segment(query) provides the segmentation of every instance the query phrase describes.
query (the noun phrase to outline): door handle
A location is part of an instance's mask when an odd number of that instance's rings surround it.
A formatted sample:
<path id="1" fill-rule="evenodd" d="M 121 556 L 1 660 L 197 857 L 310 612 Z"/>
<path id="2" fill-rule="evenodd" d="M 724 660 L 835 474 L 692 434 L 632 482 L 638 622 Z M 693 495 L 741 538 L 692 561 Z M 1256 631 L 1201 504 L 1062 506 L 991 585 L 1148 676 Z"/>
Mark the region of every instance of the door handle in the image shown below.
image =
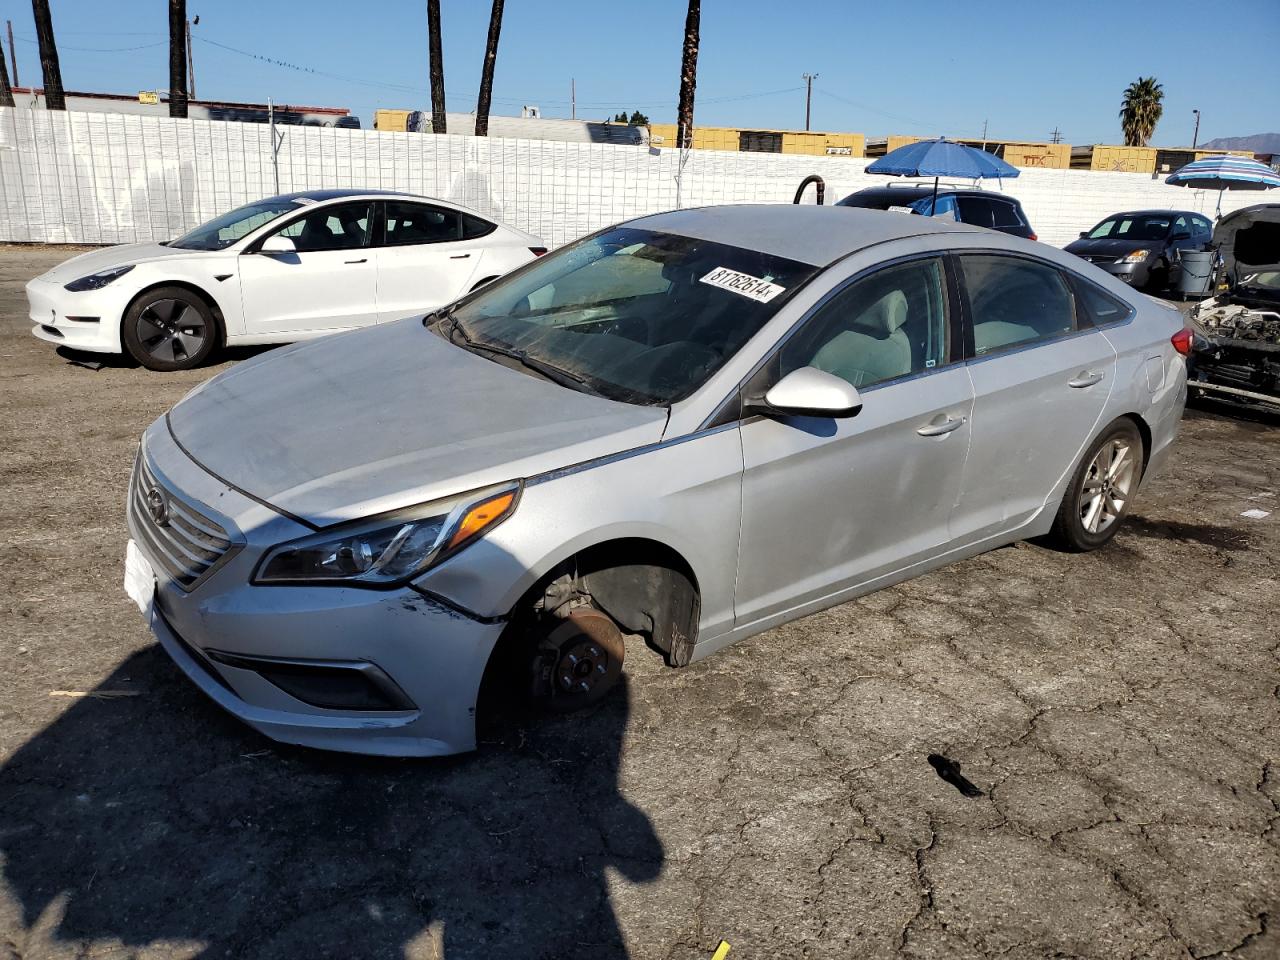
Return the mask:
<path id="1" fill-rule="evenodd" d="M 1095 371 L 1081 371 L 1076 377 L 1068 381 L 1068 386 L 1074 388 L 1085 388 L 1099 383 L 1104 377 L 1104 373 Z"/>
<path id="2" fill-rule="evenodd" d="M 944 414 L 938 416 L 928 424 L 917 429 L 917 434 L 924 437 L 934 437 L 948 434 L 957 429 L 965 423 L 967 418 L 963 416 L 951 418 Z"/>
<path id="3" fill-rule="evenodd" d="M 462 254 L 451 255 L 449 259 L 463 259 L 468 258 L 472 255 L 469 253 L 464 253 Z"/>
<path id="4" fill-rule="evenodd" d="M 361 258 L 354 260 L 348 260 L 344 262 L 347 264 L 359 264 L 367 262 L 367 258 Z"/>

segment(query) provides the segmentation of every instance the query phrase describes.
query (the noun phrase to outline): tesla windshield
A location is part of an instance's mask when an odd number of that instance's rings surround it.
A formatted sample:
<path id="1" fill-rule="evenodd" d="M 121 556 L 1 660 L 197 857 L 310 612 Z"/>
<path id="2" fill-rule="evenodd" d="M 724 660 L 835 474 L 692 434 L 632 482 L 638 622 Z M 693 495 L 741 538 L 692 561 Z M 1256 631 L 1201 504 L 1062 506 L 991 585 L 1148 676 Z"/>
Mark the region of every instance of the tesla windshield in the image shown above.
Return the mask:
<path id="1" fill-rule="evenodd" d="M 668 405 L 692 393 L 774 315 L 785 300 L 818 271 L 814 266 L 750 250 L 682 236 L 620 227 L 595 235 L 542 259 L 504 281 L 493 284 L 447 314 L 440 332 L 476 352 L 513 357 L 525 366 L 573 387 L 627 402 Z"/>
<path id="2" fill-rule="evenodd" d="M 286 213 L 303 209 L 304 205 L 292 200 L 275 198 L 261 201 L 238 208 L 200 226 L 179 238 L 170 242 L 169 246 L 180 249 L 199 250 L 218 250 L 226 248 L 266 224 Z"/>

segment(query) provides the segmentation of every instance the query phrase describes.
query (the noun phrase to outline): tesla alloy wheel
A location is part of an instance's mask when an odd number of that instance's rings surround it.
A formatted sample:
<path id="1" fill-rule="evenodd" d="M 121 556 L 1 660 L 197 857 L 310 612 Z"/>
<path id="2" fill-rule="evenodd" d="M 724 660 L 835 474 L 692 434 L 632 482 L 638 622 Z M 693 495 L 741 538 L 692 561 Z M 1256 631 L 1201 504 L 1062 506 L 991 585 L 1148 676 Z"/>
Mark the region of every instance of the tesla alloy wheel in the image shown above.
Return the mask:
<path id="1" fill-rule="evenodd" d="M 173 371 L 196 367 L 205 361 L 219 341 L 218 324 L 210 309 L 197 295 L 182 287 L 162 287 L 147 292 L 135 300 L 126 313 L 122 330 L 123 342 L 130 355 L 145 368 L 160 371 Z"/>

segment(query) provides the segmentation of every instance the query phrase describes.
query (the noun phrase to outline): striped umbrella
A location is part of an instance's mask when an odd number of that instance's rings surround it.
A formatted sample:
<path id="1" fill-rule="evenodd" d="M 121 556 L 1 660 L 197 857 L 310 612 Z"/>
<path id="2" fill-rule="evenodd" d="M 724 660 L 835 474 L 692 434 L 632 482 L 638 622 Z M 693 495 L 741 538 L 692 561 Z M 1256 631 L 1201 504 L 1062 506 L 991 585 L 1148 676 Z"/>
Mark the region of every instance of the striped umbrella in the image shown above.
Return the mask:
<path id="1" fill-rule="evenodd" d="M 1223 190 L 1266 190 L 1280 186 L 1280 174 L 1263 164 L 1250 158 L 1228 155 L 1209 156 L 1184 166 L 1166 178 L 1166 183 L 1197 189 L 1215 189 L 1219 191 L 1217 216 L 1221 216 L 1221 198 Z"/>

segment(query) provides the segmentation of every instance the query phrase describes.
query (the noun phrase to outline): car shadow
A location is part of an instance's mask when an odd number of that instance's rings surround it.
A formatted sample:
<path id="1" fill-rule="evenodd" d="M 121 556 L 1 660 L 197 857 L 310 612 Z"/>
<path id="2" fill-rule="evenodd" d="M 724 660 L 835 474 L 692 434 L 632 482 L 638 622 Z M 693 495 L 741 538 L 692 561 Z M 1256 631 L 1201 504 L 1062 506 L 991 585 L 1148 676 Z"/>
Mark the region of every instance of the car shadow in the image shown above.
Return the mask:
<path id="1" fill-rule="evenodd" d="M 65 346 L 56 346 L 55 354 L 71 365 L 86 367 L 93 370 L 104 369 L 135 369 L 141 367 L 130 355 L 119 353 L 115 354 L 90 352 L 79 350 Z M 207 369 L 225 363 L 242 361 L 258 355 L 282 345 L 276 344 L 249 345 L 225 346 L 215 351 L 200 368 Z"/>
<path id="2" fill-rule="evenodd" d="M 0 770 L 4 812 L 0 842 L 7 891 L 20 907 L 29 945 L 103 942 L 203 957 L 272 958 L 488 957 L 613 957 L 627 954 L 610 901 L 606 871 L 616 871 L 632 882 L 653 881 L 665 854 L 647 816 L 620 795 L 619 758 L 630 705 L 626 684 L 585 714 L 512 724 L 474 755 L 434 760 L 380 760 L 277 746 L 241 725 L 196 692 L 156 646 L 131 656 L 98 687 L 25 745 Z"/>

